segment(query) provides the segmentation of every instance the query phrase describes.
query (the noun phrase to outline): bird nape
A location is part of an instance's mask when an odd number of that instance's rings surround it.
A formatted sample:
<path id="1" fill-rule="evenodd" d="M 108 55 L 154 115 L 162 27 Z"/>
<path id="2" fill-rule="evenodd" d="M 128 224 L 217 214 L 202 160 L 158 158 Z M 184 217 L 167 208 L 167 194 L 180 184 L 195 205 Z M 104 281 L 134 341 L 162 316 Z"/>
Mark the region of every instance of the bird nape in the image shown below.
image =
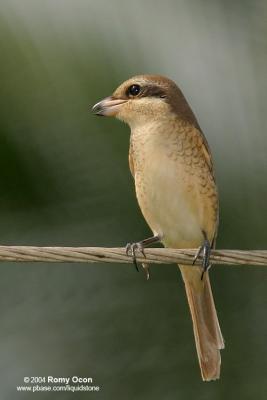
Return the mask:
<path id="1" fill-rule="evenodd" d="M 184 282 L 193 324 L 193 328 L 197 353 L 202 377 L 204 381 L 219 379 L 221 362 L 220 351 L 225 347 L 218 320 L 209 279 L 209 248 L 214 247 L 218 224 L 218 194 L 216 186 L 210 149 L 194 114 L 178 86 L 170 79 L 157 75 L 140 75 L 132 78 L 121 84 L 112 95 L 97 103 L 92 109 L 95 114 L 105 116 L 114 116 L 128 123 L 131 129 L 129 156 L 130 169 L 134 179 L 137 199 L 143 215 L 153 233 L 153 237 L 162 242 L 165 247 L 176 248 L 201 248 L 203 252 L 203 266 L 193 266 L 179 265 Z M 135 259 L 135 249 L 143 249 L 145 240 L 131 246 L 133 257 Z"/>

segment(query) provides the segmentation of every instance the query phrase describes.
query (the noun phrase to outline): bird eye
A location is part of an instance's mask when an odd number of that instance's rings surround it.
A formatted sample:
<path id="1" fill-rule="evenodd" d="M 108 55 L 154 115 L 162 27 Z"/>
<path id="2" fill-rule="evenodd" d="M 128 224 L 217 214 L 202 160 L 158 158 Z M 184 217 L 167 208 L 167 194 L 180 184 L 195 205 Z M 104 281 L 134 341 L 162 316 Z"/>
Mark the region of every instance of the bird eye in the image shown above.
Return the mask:
<path id="1" fill-rule="evenodd" d="M 139 85 L 135 84 L 133 85 L 132 85 L 128 88 L 127 93 L 128 91 L 128 95 L 135 96 L 136 96 L 140 93 L 141 87 Z"/>

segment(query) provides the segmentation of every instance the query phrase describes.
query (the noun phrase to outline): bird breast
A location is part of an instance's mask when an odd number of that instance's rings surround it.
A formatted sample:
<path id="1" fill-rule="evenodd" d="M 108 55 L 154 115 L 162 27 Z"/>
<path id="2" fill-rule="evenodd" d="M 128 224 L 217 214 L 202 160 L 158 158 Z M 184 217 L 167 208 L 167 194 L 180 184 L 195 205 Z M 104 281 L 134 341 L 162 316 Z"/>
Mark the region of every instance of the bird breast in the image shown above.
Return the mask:
<path id="1" fill-rule="evenodd" d="M 203 241 L 203 229 L 208 230 L 209 236 L 214 234 L 216 220 L 211 193 L 211 187 L 205 163 L 199 151 L 197 138 L 193 138 L 186 126 L 182 127 L 170 126 L 169 120 L 168 129 L 160 124 L 152 124 L 140 129 L 133 130 L 131 135 L 130 156 L 133 162 L 136 193 L 141 210 L 148 224 L 154 233 L 162 235 L 165 246 L 182 248 L 199 246 Z"/>

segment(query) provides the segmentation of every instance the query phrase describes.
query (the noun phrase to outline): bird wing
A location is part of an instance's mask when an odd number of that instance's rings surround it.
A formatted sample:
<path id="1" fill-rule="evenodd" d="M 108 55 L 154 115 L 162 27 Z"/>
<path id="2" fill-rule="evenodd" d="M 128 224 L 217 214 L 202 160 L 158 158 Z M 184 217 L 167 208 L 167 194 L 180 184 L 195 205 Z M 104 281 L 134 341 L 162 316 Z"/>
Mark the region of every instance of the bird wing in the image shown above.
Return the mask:
<path id="1" fill-rule="evenodd" d="M 213 163 L 211 155 L 211 152 L 206 138 L 204 134 L 201 130 L 197 129 L 198 132 L 197 133 L 202 143 L 202 150 L 205 161 L 209 169 L 212 174 L 214 180 L 213 166 Z"/>
<path id="2" fill-rule="evenodd" d="M 209 146 L 206 138 L 204 134 L 201 130 L 196 128 L 196 134 L 198 135 L 199 139 L 201 142 L 201 148 L 203 156 L 203 157 L 208 168 L 210 173 L 210 178 L 214 183 L 214 184 L 216 188 L 216 184 L 214 172 L 213 161 L 211 155 L 210 147 Z M 215 233 L 211 244 L 212 248 L 215 248 L 219 222 L 219 208 L 218 206 L 217 213 L 217 220 L 216 222 Z"/>

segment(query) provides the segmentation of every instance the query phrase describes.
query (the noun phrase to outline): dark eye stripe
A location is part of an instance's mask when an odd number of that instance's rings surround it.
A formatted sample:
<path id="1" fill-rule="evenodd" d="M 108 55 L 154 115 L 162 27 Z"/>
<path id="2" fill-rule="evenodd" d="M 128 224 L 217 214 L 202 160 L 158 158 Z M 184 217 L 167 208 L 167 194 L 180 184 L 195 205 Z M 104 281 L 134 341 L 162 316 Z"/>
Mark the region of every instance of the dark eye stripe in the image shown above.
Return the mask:
<path id="1" fill-rule="evenodd" d="M 164 90 L 158 86 L 153 86 L 149 85 L 151 86 L 145 86 L 143 89 L 143 96 L 152 97 L 166 98 L 166 94 Z"/>
<path id="2" fill-rule="evenodd" d="M 134 85 L 129 86 L 126 92 L 126 96 L 129 97 L 136 97 L 134 96 L 143 97 L 148 97 L 167 98 L 166 93 L 164 89 L 156 85 L 147 85 L 141 86 L 137 84 L 132 84 Z"/>

